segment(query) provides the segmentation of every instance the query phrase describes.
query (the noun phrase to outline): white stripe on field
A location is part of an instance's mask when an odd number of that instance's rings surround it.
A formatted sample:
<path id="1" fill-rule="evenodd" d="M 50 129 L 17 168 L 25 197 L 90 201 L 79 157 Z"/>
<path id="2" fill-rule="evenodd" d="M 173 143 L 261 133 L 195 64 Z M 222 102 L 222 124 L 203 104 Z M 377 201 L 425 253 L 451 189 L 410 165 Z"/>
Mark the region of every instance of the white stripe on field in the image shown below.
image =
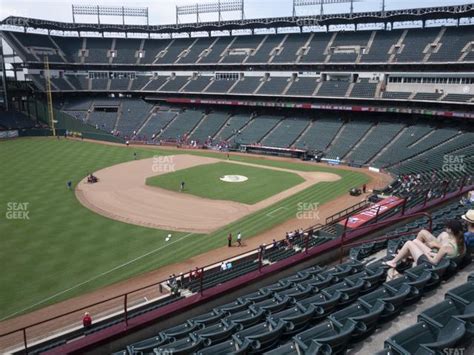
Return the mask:
<path id="1" fill-rule="evenodd" d="M 277 211 L 283 210 L 287 210 L 287 208 L 285 207 L 280 207 L 276 209 L 271 211 L 266 214 L 267 217 L 273 217 L 274 214 L 278 212 Z"/>
<path id="2" fill-rule="evenodd" d="M 38 302 L 25 308 L 15 312 L 0 319 L 2 321 L 13 316 L 28 310 L 57 297 L 72 290 L 82 286 L 88 283 L 106 275 L 112 272 L 122 268 L 163 249 L 188 237 L 195 233 L 189 233 L 181 238 L 160 247 L 138 257 L 127 262 L 117 266 L 111 269 L 93 277 L 85 281 L 75 285 L 65 290 L 61 291 Z"/>

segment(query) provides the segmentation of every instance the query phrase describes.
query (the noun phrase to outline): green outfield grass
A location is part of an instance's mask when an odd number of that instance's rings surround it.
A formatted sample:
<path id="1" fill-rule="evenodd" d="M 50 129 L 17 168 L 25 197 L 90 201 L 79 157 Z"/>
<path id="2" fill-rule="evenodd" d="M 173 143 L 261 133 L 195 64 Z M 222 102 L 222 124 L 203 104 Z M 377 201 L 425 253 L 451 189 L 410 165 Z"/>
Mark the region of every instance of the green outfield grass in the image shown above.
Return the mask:
<path id="1" fill-rule="evenodd" d="M 180 152 L 156 149 L 119 147 L 76 141 L 47 138 L 24 138 L 0 142 L 0 164 L 3 168 L 0 183 L 0 258 L 3 262 L 0 277 L 0 319 L 41 307 L 108 285 L 171 263 L 179 262 L 212 249 L 225 245 L 227 232 L 241 230 L 245 239 L 296 216 L 300 203 L 310 202 L 322 204 L 340 195 L 347 193 L 348 189 L 368 181 L 364 174 L 355 172 L 302 164 L 267 160 L 249 157 L 234 157 L 239 160 L 262 165 L 280 166 L 287 169 L 313 171 L 332 171 L 343 178 L 335 182 L 319 183 L 269 207 L 244 218 L 210 235 L 174 233 L 171 242 L 164 241 L 168 232 L 131 225 L 108 219 L 85 208 L 75 199 L 74 192 L 67 189 L 66 182 L 71 179 L 75 185 L 89 172 L 131 160 L 135 150 L 140 158 L 148 158 L 157 155 L 179 154 Z M 27 203 L 28 219 L 7 219 L 15 203 Z M 195 152 L 194 154 L 225 158 L 220 154 Z"/>
<path id="2" fill-rule="evenodd" d="M 183 192 L 201 197 L 220 200 L 227 200 L 249 204 L 254 204 L 298 184 L 304 182 L 304 179 L 298 175 L 293 173 L 224 162 L 208 164 L 185 169 L 170 173 L 149 178 L 147 180 L 148 185 L 155 186 L 174 191 L 180 191 L 180 182 L 185 182 L 185 188 Z M 219 178 L 225 175 L 243 175 L 249 179 L 243 182 L 234 183 L 222 181 Z"/>

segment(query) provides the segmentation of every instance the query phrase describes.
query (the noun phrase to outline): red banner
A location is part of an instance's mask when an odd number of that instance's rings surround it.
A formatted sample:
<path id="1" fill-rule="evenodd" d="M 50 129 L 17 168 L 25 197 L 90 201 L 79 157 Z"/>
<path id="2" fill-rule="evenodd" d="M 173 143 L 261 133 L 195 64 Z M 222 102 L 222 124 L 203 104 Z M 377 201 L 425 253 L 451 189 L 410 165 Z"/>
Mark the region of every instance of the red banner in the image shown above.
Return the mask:
<path id="1" fill-rule="evenodd" d="M 363 225 L 376 218 L 377 214 L 380 216 L 403 203 L 403 199 L 401 199 L 395 196 L 390 197 L 386 198 L 379 202 L 348 218 L 347 227 L 353 229 Z M 346 220 L 341 220 L 340 224 L 344 225 L 346 222 Z"/>

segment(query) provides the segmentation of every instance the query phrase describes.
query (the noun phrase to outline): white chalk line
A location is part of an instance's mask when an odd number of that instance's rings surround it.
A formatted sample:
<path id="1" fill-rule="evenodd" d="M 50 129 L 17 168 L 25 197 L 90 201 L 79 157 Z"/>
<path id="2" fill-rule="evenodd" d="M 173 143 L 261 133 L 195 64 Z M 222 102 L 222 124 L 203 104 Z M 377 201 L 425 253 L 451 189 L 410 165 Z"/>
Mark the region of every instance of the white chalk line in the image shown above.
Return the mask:
<path id="1" fill-rule="evenodd" d="M 127 262 L 117 266 L 111 269 L 93 277 L 85 281 L 75 285 L 65 290 L 61 291 L 38 302 L 25 308 L 8 315 L 0 319 L 0 321 L 6 320 L 6 319 L 23 312 L 28 310 L 48 301 L 57 297 L 72 290 L 82 286 L 88 283 L 122 268 L 131 264 L 139 260 L 155 253 L 173 244 L 183 240 L 188 237 L 195 233 L 189 233 L 181 238 L 176 240 L 169 243 L 133 259 Z"/>
<path id="2" fill-rule="evenodd" d="M 270 212 L 266 214 L 266 216 L 270 217 L 274 217 L 273 216 L 277 211 L 282 210 L 286 210 L 289 208 L 284 207 L 280 207 L 276 209 L 271 211 Z"/>

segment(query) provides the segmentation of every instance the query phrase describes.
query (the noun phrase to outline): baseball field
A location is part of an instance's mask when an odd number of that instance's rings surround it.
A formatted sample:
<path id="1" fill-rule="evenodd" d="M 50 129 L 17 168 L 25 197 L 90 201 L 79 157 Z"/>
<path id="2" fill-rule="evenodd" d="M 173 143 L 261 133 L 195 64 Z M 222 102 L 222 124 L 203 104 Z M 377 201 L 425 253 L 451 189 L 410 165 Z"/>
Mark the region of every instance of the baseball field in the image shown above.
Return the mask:
<path id="1" fill-rule="evenodd" d="M 363 173 L 317 165 L 236 155 L 228 162 L 223 154 L 200 151 L 185 151 L 115 146 L 87 142 L 49 138 L 24 138 L 0 142 L 2 172 L 0 182 L 0 207 L 2 214 L 0 221 L 0 257 L 2 261 L 2 272 L 0 276 L 0 321 L 23 313 L 124 280 L 171 263 L 187 260 L 191 257 L 225 245 L 227 233 L 241 230 L 248 239 L 295 217 L 302 202 L 323 204 L 347 193 L 350 188 L 367 182 L 369 178 Z M 209 233 L 181 232 L 176 225 L 172 230 L 146 227 L 137 223 L 127 223 L 85 207 L 77 198 L 74 189 L 84 186 L 83 178 L 93 171 L 100 177 L 110 168 L 124 167 L 120 176 L 115 169 L 109 172 L 118 179 L 128 171 L 133 175 L 133 164 L 145 165 L 159 157 L 172 155 L 182 168 L 153 176 L 147 169 L 148 185 L 140 176 L 143 191 L 152 193 L 166 193 L 206 202 L 214 199 L 231 204 L 259 206 L 259 208 L 249 209 L 224 225 L 216 224 L 216 229 Z M 247 176 L 248 181 L 234 184 L 221 181 L 220 177 L 227 174 Z M 337 179 L 316 180 L 316 173 L 337 176 Z M 187 219 L 186 215 L 175 213 L 178 221 Z M 183 180 L 187 183 L 183 192 L 178 191 Z M 98 189 L 107 184 L 101 180 L 97 185 Z M 71 191 L 67 186 L 68 181 L 73 182 Z M 174 237 L 166 242 L 169 232 Z M 133 152 L 137 153 L 135 162 Z"/>

